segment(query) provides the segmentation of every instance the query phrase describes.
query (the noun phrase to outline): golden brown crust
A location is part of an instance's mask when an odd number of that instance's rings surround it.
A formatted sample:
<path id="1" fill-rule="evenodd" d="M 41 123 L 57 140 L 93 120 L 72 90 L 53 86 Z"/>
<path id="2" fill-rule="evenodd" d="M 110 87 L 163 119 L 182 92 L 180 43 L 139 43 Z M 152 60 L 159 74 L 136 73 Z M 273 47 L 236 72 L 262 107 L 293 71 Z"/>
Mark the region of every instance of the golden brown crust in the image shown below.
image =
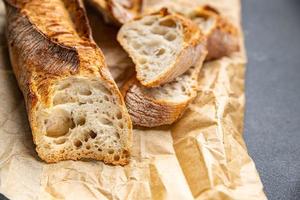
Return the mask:
<path id="1" fill-rule="evenodd" d="M 33 136 L 34 141 L 37 146 L 37 151 L 40 157 L 47 162 L 56 162 L 60 160 L 69 159 L 91 158 L 101 160 L 107 163 L 118 164 L 126 164 L 128 161 L 128 156 L 130 148 L 130 140 L 124 148 L 126 155 L 117 162 L 109 157 L 98 157 L 94 155 L 70 155 L 66 157 L 59 154 L 48 155 L 41 151 L 38 145 L 42 136 L 38 121 L 37 110 L 42 107 L 45 108 L 52 106 L 51 100 L 54 86 L 58 81 L 71 76 L 79 76 L 89 78 L 93 78 L 97 77 L 105 83 L 107 88 L 112 92 L 121 107 L 127 122 L 128 129 L 131 130 L 132 126 L 121 95 L 106 66 L 102 52 L 92 40 L 90 27 L 81 1 L 77 0 L 58 0 L 54 1 L 40 0 L 20 1 L 6 0 L 5 2 L 7 13 L 7 37 L 11 61 L 13 69 L 25 99 L 28 116 Z M 129 134 L 129 141 L 131 136 L 131 131 Z"/>
<path id="2" fill-rule="evenodd" d="M 211 26 L 213 26 L 208 33 L 205 33 L 207 37 L 207 43 L 208 55 L 206 60 L 212 60 L 220 58 L 224 56 L 228 56 L 234 52 L 239 51 L 239 40 L 238 31 L 236 27 L 223 17 L 220 14 L 215 8 L 208 6 L 204 6 L 196 9 L 191 17 L 194 22 L 199 18 L 204 18 L 202 19 L 207 20 L 211 19 L 215 23 Z"/>
<path id="3" fill-rule="evenodd" d="M 111 22 L 119 26 L 139 16 L 141 8 L 142 0 L 88 0 L 89 3 L 102 13 L 104 17 L 107 22 Z"/>
<path id="4" fill-rule="evenodd" d="M 123 87 L 122 90 L 128 111 L 131 117 L 133 124 L 139 126 L 150 127 L 154 127 L 164 125 L 168 125 L 174 123 L 182 114 L 185 109 L 193 98 L 191 98 L 187 101 L 179 103 L 172 103 L 165 101 L 159 101 L 151 97 L 144 93 L 140 88 L 142 87 L 134 75 Z"/>

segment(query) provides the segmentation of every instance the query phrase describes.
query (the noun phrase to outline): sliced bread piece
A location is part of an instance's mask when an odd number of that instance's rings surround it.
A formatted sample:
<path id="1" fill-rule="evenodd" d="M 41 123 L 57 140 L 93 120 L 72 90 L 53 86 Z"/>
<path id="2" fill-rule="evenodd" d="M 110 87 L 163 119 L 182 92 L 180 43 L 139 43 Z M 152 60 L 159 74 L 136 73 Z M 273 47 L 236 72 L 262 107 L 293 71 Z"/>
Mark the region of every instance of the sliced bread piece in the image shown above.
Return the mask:
<path id="1" fill-rule="evenodd" d="M 120 43 L 132 59 L 136 66 L 137 78 L 141 83 L 143 85 L 147 87 L 156 87 L 172 81 L 178 76 L 184 73 L 190 66 L 195 65 L 203 53 L 202 49 L 206 44 L 206 39 L 203 35 L 198 27 L 190 20 L 182 16 L 175 14 L 170 14 L 166 9 L 162 9 L 159 13 L 155 13 L 124 24 L 119 31 L 117 38 Z"/>
<path id="2" fill-rule="evenodd" d="M 104 17 L 105 21 L 108 23 L 112 23 L 120 26 L 121 25 L 133 19 L 138 16 L 139 16 L 141 7 L 141 1 L 143 0 L 87 0 L 87 2 L 91 4 L 94 7 L 101 12 Z"/>
<path id="3" fill-rule="evenodd" d="M 17 80 L 24 96 L 33 137 L 39 157 L 49 163 L 65 160 L 91 159 L 102 160 L 106 163 L 123 165 L 129 162 L 129 157 L 132 138 L 132 125 L 122 97 L 106 66 L 102 52 L 93 41 L 83 5 L 80 0 L 41 0 L 17 1 L 5 0 L 7 15 L 7 39 L 12 66 Z"/>
<path id="4" fill-rule="evenodd" d="M 206 55 L 206 49 L 202 48 L 201 53 L 201 57 L 199 61 L 196 65 L 190 67 L 185 73 L 181 75 L 176 78 L 171 82 L 156 88 L 147 88 L 139 83 L 135 77 L 134 77 L 126 83 L 121 91 L 124 97 L 127 108 L 132 120 L 133 124 L 135 125 L 147 127 L 154 127 L 158 126 L 171 124 L 175 122 L 181 116 L 188 105 L 197 95 L 198 76 L 201 68 Z"/>
<path id="5" fill-rule="evenodd" d="M 234 52 L 239 50 L 239 40 L 238 31 L 236 27 L 223 17 L 220 14 L 217 10 L 209 6 L 202 6 L 204 7 L 199 7 L 190 14 L 189 16 L 192 20 L 194 22 L 200 27 L 203 32 L 207 37 L 207 44 L 208 54 L 206 60 L 211 60 L 220 58 L 224 56 L 228 56 Z"/>

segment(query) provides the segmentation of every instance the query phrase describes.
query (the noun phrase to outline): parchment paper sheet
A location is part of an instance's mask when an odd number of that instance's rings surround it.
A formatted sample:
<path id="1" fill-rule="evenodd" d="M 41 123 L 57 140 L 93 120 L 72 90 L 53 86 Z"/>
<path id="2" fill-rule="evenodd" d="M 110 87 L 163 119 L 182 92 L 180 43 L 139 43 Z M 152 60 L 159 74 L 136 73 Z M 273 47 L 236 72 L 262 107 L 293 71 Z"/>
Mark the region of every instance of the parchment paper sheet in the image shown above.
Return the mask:
<path id="1" fill-rule="evenodd" d="M 246 58 L 244 50 L 230 58 L 226 58 L 205 64 L 202 70 L 198 96 L 178 122 L 171 127 L 162 127 L 154 129 L 134 129 L 134 136 L 133 153 L 131 163 L 125 167 L 105 165 L 101 162 L 91 161 L 66 161 L 55 164 L 46 164 L 39 159 L 35 153 L 30 130 L 27 121 L 23 98 L 19 91 L 9 63 L 7 47 L 4 37 L 5 10 L 1 1 L 0 12 L 0 146 L 0 192 L 12 200 L 57 199 L 80 200 L 124 199 L 133 200 L 153 199 L 157 200 L 168 199 L 172 200 L 233 199 L 266 199 L 261 182 L 253 162 L 249 156 L 242 136 L 244 107 L 244 77 Z M 130 60 L 115 40 L 116 30 L 112 26 L 104 25 L 101 16 L 93 10 L 88 10 L 96 41 L 103 50 L 112 73 L 119 85 L 133 72 L 133 66 Z M 216 7 L 239 27 L 240 21 L 240 0 L 208 0 L 184 1 L 190 9 L 197 4 L 208 3 Z"/>

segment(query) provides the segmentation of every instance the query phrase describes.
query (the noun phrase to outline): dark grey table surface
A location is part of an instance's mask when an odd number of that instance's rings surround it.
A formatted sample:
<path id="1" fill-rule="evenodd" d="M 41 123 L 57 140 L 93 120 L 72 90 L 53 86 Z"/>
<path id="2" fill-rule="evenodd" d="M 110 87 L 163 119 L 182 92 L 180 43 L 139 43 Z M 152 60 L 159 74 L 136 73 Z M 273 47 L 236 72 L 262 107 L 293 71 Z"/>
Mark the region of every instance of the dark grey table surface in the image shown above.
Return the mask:
<path id="1" fill-rule="evenodd" d="M 255 162 L 263 183 L 267 197 L 271 200 L 300 200 L 300 0 L 243 0 L 243 24 L 249 61 L 247 68 L 246 79 L 246 111 L 244 136 L 251 156 Z M 0 195 L 0 200 L 5 198 Z"/>
<path id="2" fill-rule="evenodd" d="M 300 200 L 300 0 L 243 0 L 243 24 L 245 35 L 249 61 L 246 74 L 246 106 L 245 127 L 244 134 L 249 153 L 254 160 L 264 186 L 267 197 L 272 200 Z"/>

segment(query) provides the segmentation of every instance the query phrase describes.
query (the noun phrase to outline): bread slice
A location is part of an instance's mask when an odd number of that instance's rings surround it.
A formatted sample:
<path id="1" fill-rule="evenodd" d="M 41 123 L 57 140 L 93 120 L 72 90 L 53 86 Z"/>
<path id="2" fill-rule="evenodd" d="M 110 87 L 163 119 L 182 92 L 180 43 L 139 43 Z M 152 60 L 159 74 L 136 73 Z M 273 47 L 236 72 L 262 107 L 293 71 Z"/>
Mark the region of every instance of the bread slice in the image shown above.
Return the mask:
<path id="1" fill-rule="evenodd" d="M 5 0 L 7 15 L 7 37 L 11 61 L 13 69 L 25 99 L 30 124 L 37 153 L 44 160 L 49 163 L 64 160 L 92 159 L 101 160 L 107 163 L 124 165 L 129 162 L 132 132 L 132 125 L 122 97 L 105 64 L 103 55 L 92 39 L 90 29 L 82 3 L 78 0 L 50 0 L 13 1 Z"/>
<path id="2" fill-rule="evenodd" d="M 204 7 L 199 7 L 192 12 L 189 17 L 200 27 L 203 32 L 207 37 L 207 44 L 208 54 L 206 60 L 211 60 L 220 58 L 226 56 L 228 56 L 234 52 L 239 50 L 239 40 L 238 31 L 236 27 L 223 17 L 220 14 L 217 10 L 209 6 L 202 6 Z"/>
<path id="3" fill-rule="evenodd" d="M 175 122 L 181 116 L 188 105 L 196 96 L 197 94 L 198 76 L 207 52 L 204 47 L 201 51 L 201 57 L 199 61 L 196 65 L 192 66 L 183 74 L 171 82 L 156 88 L 147 88 L 139 83 L 135 77 L 128 81 L 121 90 L 124 97 L 127 108 L 132 120 L 133 124 L 135 125 L 147 127 L 154 127 L 158 126 L 171 124 Z"/>
<path id="4" fill-rule="evenodd" d="M 112 23 L 120 26 L 121 25 L 133 19 L 138 16 L 139 16 L 142 3 L 141 0 L 87 0 L 88 4 L 89 3 L 94 7 L 101 12 L 104 17 L 105 21 L 108 23 Z"/>
<path id="5" fill-rule="evenodd" d="M 190 66 L 195 65 L 200 57 L 202 52 L 201 50 L 206 43 L 206 40 L 197 26 L 191 21 L 179 15 L 168 13 L 166 9 L 162 9 L 159 13 L 144 16 L 136 20 L 128 22 L 122 26 L 118 33 L 117 39 L 132 59 L 136 66 L 137 78 L 141 83 L 143 85 L 147 87 L 156 87 L 172 81 L 178 76 L 184 73 Z"/>

